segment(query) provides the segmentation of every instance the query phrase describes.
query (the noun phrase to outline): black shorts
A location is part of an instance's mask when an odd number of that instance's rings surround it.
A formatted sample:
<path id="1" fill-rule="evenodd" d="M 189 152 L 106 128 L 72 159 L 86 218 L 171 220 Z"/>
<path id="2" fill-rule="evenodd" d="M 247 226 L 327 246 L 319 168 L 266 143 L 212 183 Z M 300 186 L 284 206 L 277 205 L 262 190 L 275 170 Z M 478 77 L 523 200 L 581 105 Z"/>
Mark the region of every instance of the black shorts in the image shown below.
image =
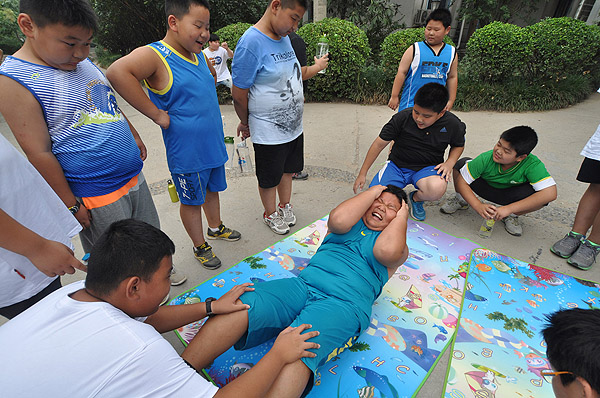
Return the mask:
<path id="1" fill-rule="evenodd" d="M 292 141 L 287 143 L 282 144 L 270 145 L 254 143 L 256 174 L 260 188 L 266 189 L 275 187 L 279 184 L 284 173 L 294 173 L 302 171 L 304 167 L 303 152 L 303 133 Z"/>
<path id="2" fill-rule="evenodd" d="M 470 187 L 473 192 L 484 199 L 499 205 L 507 205 L 524 199 L 532 195 L 535 191 L 531 184 L 525 183 L 507 188 L 498 188 L 490 186 L 483 178 L 478 178 L 470 184 Z M 461 158 L 455 165 L 453 169 L 460 170 L 468 161 L 472 159 L 468 157 Z"/>
<path id="3" fill-rule="evenodd" d="M 598 184 L 600 183 L 600 161 L 592 159 L 586 157 L 583 161 L 576 179 L 581 182 L 587 183 Z"/>

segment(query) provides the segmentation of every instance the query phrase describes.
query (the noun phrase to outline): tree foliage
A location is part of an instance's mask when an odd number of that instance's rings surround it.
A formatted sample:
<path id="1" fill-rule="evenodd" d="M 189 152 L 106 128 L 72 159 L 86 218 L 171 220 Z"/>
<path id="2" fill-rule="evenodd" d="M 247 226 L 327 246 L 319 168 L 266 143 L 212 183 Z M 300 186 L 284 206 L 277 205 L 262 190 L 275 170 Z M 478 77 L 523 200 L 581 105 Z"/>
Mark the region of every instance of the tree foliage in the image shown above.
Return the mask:
<path id="1" fill-rule="evenodd" d="M 23 41 L 23 36 L 18 26 L 17 21 L 19 6 L 18 0 L 0 0 L 0 47 L 5 53 L 10 54 L 19 49 Z"/>
<path id="2" fill-rule="evenodd" d="M 252 24 L 256 23 L 262 16 L 269 2 L 268 0 L 210 0 L 211 20 L 211 30 L 215 31 L 229 25 L 241 22 Z"/>
<path id="3" fill-rule="evenodd" d="M 516 15 L 528 15 L 537 10 L 539 1 L 533 0 L 524 0 L 520 1 L 508 0 L 462 0 L 459 12 L 460 18 L 465 18 L 466 21 L 479 21 L 479 25 L 482 26 L 494 21 L 508 22 Z"/>

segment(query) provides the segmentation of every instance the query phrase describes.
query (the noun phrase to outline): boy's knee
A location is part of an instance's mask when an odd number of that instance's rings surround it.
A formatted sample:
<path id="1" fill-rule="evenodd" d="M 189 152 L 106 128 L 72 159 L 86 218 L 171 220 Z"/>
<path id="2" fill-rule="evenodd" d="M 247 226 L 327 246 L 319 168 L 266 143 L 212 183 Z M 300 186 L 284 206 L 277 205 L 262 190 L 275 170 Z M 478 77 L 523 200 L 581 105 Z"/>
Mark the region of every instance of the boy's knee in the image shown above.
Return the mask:
<path id="1" fill-rule="evenodd" d="M 432 176 L 433 178 L 430 177 L 426 179 L 423 179 L 427 181 L 418 181 L 418 188 L 421 193 L 419 196 L 423 200 L 431 201 L 438 200 L 442 198 L 446 191 L 447 185 L 446 181 L 438 176 Z"/>

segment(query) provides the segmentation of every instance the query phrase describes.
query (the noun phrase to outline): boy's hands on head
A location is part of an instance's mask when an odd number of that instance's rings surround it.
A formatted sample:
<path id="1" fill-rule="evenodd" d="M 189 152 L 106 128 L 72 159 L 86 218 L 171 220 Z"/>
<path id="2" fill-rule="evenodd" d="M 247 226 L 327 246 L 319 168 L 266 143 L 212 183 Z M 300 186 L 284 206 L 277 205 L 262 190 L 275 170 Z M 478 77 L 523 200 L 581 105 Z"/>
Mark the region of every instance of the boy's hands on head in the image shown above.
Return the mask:
<path id="1" fill-rule="evenodd" d="M 437 174 L 447 182 L 449 182 L 452 175 L 453 166 L 451 166 L 445 162 L 440 164 L 439 164 L 433 169 L 437 170 Z"/>
<path id="2" fill-rule="evenodd" d="M 226 293 L 220 298 L 212 303 L 212 310 L 214 314 L 226 314 L 242 310 L 246 310 L 250 308 L 250 305 L 245 304 L 238 300 L 241 295 L 246 292 L 256 290 L 252 287 L 253 283 L 246 283 L 235 286 Z"/>
<path id="3" fill-rule="evenodd" d="M 387 187 L 383 185 L 374 185 L 367 190 L 367 192 L 373 192 L 376 194 L 375 198 L 378 198 Z"/>
<path id="4" fill-rule="evenodd" d="M 165 130 L 169 128 L 170 124 L 170 116 L 168 115 L 168 111 L 163 110 L 157 108 L 158 114 L 157 112 L 156 116 L 151 120 Z"/>
<path id="5" fill-rule="evenodd" d="M 493 205 L 480 202 L 475 208 L 475 209 L 479 215 L 483 217 L 485 219 L 490 219 L 495 218 L 497 210 L 497 208 Z"/>
<path id="6" fill-rule="evenodd" d="M 407 203 L 403 200 L 402 200 L 400 209 L 397 211 L 396 218 L 402 220 L 406 221 L 408 219 L 409 211 L 409 207 Z"/>
<path id="7" fill-rule="evenodd" d="M 303 324 L 297 327 L 288 327 L 281 332 L 277 338 L 270 352 L 271 352 L 279 356 L 282 361 L 287 364 L 292 363 L 304 357 L 316 358 L 316 354 L 306 350 L 320 348 L 319 344 L 306 341 L 319 335 L 319 331 L 312 331 L 301 334 L 304 331 L 313 327 L 308 324 Z"/>

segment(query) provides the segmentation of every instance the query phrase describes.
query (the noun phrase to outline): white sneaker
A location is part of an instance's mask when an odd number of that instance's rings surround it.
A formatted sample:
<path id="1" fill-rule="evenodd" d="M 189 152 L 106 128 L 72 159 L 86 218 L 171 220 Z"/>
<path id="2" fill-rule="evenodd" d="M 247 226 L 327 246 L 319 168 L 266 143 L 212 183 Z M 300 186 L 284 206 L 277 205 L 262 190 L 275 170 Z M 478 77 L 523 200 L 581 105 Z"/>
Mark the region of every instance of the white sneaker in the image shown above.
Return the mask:
<path id="1" fill-rule="evenodd" d="M 185 274 L 176 271 L 175 267 L 174 266 L 171 272 L 170 279 L 171 286 L 177 286 L 182 284 L 187 280 L 187 276 Z"/>
<path id="2" fill-rule="evenodd" d="M 263 216 L 263 220 L 271 229 L 271 230 L 277 234 L 283 235 L 288 233 L 290 229 L 286 222 L 282 218 L 278 211 L 276 211 L 267 217 L 264 213 Z"/>
<path id="3" fill-rule="evenodd" d="M 292 207 L 293 206 L 288 203 L 286 205 L 282 207 L 281 204 L 278 207 L 278 211 L 279 213 L 282 217 L 284 222 L 290 227 L 295 225 L 296 223 L 296 217 L 293 212 Z"/>
<path id="4" fill-rule="evenodd" d="M 160 305 L 161 306 L 165 305 L 169 300 L 169 294 L 167 294 L 161 302 Z"/>
<path id="5" fill-rule="evenodd" d="M 448 199 L 440 209 L 441 212 L 447 214 L 452 214 L 456 212 L 458 210 L 463 210 L 468 209 L 469 206 L 465 201 L 461 200 L 455 196 L 453 196 L 449 199 Z"/>
<path id="6" fill-rule="evenodd" d="M 522 227 L 519 222 L 518 217 L 518 216 L 511 214 L 503 219 L 502 221 L 504 222 L 505 228 L 508 233 L 514 236 L 521 236 L 523 232 Z"/>

